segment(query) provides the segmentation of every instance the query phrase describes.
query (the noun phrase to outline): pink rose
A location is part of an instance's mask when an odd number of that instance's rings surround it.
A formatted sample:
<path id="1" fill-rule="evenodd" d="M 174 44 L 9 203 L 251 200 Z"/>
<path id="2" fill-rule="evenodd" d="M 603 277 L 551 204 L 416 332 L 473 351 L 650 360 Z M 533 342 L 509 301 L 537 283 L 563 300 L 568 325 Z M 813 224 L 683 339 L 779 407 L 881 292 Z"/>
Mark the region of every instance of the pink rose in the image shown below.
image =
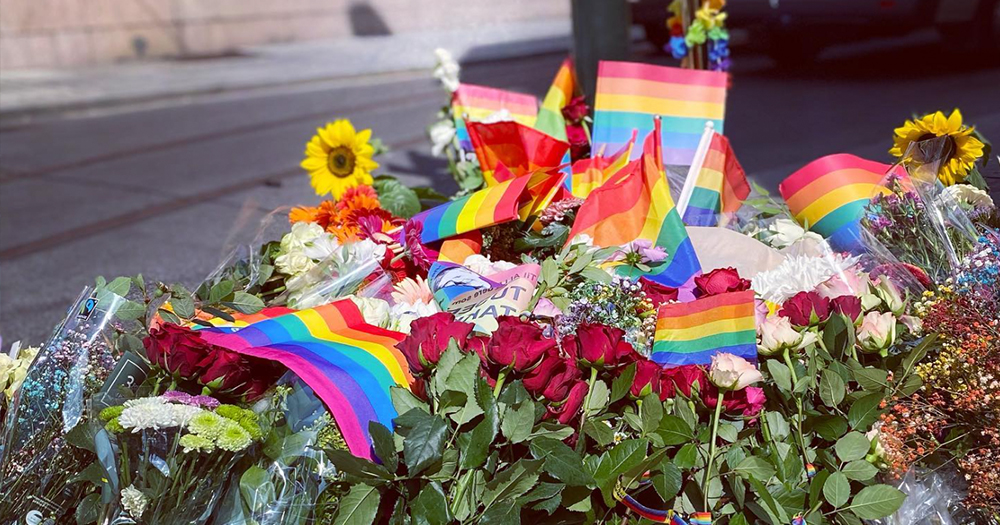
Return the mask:
<path id="1" fill-rule="evenodd" d="M 709 373 L 709 379 L 721 390 L 740 390 L 757 382 L 762 381 L 763 377 L 754 365 L 742 358 L 728 353 L 719 353 L 713 356 Z"/>
<path id="2" fill-rule="evenodd" d="M 698 291 L 697 295 L 700 297 L 716 295 L 729 292 L 744 291 L 750 289 L 751 282 L 741 278 L 735 268 L 730 267 L 712 270 L 711 272 L 695 277 L 694 281 Z"/>

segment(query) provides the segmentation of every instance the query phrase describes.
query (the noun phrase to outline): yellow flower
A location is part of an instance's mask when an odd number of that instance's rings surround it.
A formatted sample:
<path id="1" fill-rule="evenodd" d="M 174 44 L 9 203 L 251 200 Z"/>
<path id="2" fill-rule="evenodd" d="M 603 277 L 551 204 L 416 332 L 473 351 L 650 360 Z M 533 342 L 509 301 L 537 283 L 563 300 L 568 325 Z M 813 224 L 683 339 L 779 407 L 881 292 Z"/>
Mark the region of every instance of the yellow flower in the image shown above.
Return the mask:
<path id="1" fill-rule="evenodd" d="M 888 151 L 894 156 L 902 158 L 912 143 L 944 136 L 950 137 L 949 151 L 939 170 L 938 177 L 944 185 L 949 186 L 963 181 L 977 159 L 983 155 L 984 144 L 972 135 L 975 128 L 963 125 L 963 119 L 960 110 L 956 109 L 947 118 L 942 111 L 927 115 L 915 120 L 908 120 L 894 131 L 894 146 Z"/>
<path id="2" fill-rule="evenodd" d="M 697 19 L 701 20 L 707 31 L 717 27 L 723 27 L 727 16 L 727 14 L 716 8 L 713 8 L 710 3 L 705 3 L 701 8 L 697 10 L 696 15 Z"/>
<path id="3" fill-rule="evenodd" d="M 307 143 L 305 151 L 306 158 L 301 162 L 301 167 L 309 172 L 312 185 L 318 195 L 331 194 L 337 200 L 347 189 L 364 184 L 369 185 L 374 182 L 370 172 L 379 166 L 372 159 L 374 148 L 369 142 L 371 138 L 371 130 L 367 129 L 357 132 L 349 120 L 342 119 L 328 124 L 323 128 L 317 129 L 317 134 Z"/>

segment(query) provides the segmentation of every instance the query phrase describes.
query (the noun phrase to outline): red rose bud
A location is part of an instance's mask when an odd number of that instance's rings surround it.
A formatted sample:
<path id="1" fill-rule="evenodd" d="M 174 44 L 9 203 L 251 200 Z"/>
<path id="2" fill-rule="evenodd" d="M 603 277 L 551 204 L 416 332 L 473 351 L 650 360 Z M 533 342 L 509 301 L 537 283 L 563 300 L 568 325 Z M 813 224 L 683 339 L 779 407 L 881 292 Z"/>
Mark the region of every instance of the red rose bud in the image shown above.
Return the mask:
<path id="1" fill-rule="evenodd" d="M 441 356 L 447 348 L 450 340 L 455 339 L 460 348 L 464 348 L 475 325 L 455 320 L 453 313 L 441 312 L 430 316 L 416 319 L 411 324 L 411 332 L 397 347 L 407 360 L 412 373 L 421 374 L 429 371 L 437 364 Z"/>
<path id="2" fill-rule="evenodd" d="M 570 152 L 572 161 L 583 159 L 588 157 L 591 151 L 591 146 L 587 134 L 582 125 L 575 125 L 571 124 L 566 126 L 567 138 L 570 145 Z"/>
<path id="3" fill-rule="evenodd" d="M 699 297 L 717 295 L 724 293 L 749 290 L 751 285 L 750 281 L 741 278 L 735 268 L 730 267 L 728 268 L 715 269 L 708 273 L 695 277 L 695 283 Z"/>
<path id="4" fill-rule="evenodd" d="M 660 390 L 660 378 L 662 366 L 648 359 L 644 359 L 636 362 L 636 373 L 629 393 L 636 398 L 641 398 Z"/>
<path id="5" fill-rule="evenodd" d="M 824 321 L 829 317 L 830 309 L 830 300 L 821 296 L 815 292 L 800 292 L 783 303 L 783 307 L 778 314 L 788 318 L 794 325 L 802 327 L 816 325 Z"/>
<path id="6" fill-rule="evenodd" d="M 151 329 L 149 335 L 143 342 L 148 357 L 153 364 L 177 377 L 187 379 L 194 379 L 202 369 L 200 364 L 212 351 L 212 347 L 192 330 L 170 323 L 162 323 L 160 327 Z"/>
<path id="7" fill-rule="evenodd" d="M 851 295 L 845 295 L 834 298 L 830 303 L 830 307 L 831 311 L 842 314 L 848 318 L 853 322 L 857 323 L 862 318 L 862 303 L 859 297 Z"/>
<path id="8" fill-rule="evenodd" d="M 206 357 L 199 365 L 204 371 L 198 376 L 198 382 L 214 391 L 238 395 L 249 389 L 252 376 L 250 364 L 245 357 L 235 352 L 218 348 L 214 352 Z"/>
<path id="9" fill-rule="evenodd" d="M 672 398 L 680 394 L 686 397 L 692 397 L 693 385 L 697 384 L 700 392 L 704 392 L 707 388 L 711 388 L 711 384 L 708 380 L 705 370 L 699 366 L 695 365 L 684 365 L 680 366 L 662 369 L 660 379 L 660 394 L 661 400 Z"/>
<path id="10" fill-rule="evenodd" d="M 548 415 L 556 417 L 557 421 L 562 424 L 568 424 L 579 416 L 581 408 L 589 388 L 587 382 L 582 381 L 578 381 L 572 385 L 564 402 L 557 405 L 550 405 Z"/>
<path id="11" fill-rule="evenodd" d="M 544 337 L 543 330 L 535 324 L 513 316 L 502 316 L 497 319 L 498 325 L 485 349 L 486 360 L 490 364 L 520 372 L 525 372 L 537 366 L 544 355 L 557 345 L 554 339 Z"/>
<path id="12" fill-rule="evenodd" d="M 542 392 L 543 397 L 549 401 L 556 403 L 564 401 L 570 393 L 570 389 L 582 378 L 582 372 L 577 366 L 575 360 L 571 359 L 561 358 Z"/>
<path id="13" fill-rule="evenodd" d="M 656 282 L 644 277 L 640 277 L 639 282 L 642 290 L 652 302 L 655 307 L 678 299 L 678 289 L 669 287 Z"/>
<path id="14" fill-rule="evenodd" d="M 619 328 L 596 324 L 581 324 L 577 329 L 575 344 L 568 345 L 568 352 L 587 367 L 599 367 L 614 368 L 625 362 L 634 351 L 633 347 L 625 339 L 625 332 Z"/>
<path id="15" fill-rule="evenodd" d="M 562 112 L 564 117 L 569 123 L 578 124 L 589 114 L 589 109 L 584 96 L 575 96 L 563 107 Z"/>

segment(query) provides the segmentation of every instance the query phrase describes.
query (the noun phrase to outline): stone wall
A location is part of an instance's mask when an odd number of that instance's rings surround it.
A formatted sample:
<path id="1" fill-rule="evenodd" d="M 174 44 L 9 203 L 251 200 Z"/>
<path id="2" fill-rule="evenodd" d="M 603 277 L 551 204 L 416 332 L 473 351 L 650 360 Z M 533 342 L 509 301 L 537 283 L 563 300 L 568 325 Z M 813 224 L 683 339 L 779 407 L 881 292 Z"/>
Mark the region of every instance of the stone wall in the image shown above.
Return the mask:
<path id="1" fill-rule="evenodd" d="M 475 27 L 479 24 L 569 17 L 570 0 L 0 0 L 0 69 L 59 67 L 112 63 L 151 57 L 187 57 L 212 56 L 231 52 L 248 45 Z"/>

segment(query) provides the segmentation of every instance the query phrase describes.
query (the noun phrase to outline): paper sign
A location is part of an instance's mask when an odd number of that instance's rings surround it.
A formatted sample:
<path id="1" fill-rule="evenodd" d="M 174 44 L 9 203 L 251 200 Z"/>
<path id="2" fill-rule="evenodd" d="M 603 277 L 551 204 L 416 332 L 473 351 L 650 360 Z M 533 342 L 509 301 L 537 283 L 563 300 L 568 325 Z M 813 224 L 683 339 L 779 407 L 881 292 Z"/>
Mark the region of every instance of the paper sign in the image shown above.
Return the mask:
<path id="1" fill-rule="evenodd" d="M 473 290 L 454 297 L 446 310 L 455 315 L 458 320 L 475 324 L 478 332 L 492 333 L 498 326 L 496 317 L 507 315 L 518 315 L 525 310 L 535 292 L 540 266 L 533 264 L 519 266 L 513 269 L 488 276 L 489 279 L 500 283 L 496 287 Z"/>

